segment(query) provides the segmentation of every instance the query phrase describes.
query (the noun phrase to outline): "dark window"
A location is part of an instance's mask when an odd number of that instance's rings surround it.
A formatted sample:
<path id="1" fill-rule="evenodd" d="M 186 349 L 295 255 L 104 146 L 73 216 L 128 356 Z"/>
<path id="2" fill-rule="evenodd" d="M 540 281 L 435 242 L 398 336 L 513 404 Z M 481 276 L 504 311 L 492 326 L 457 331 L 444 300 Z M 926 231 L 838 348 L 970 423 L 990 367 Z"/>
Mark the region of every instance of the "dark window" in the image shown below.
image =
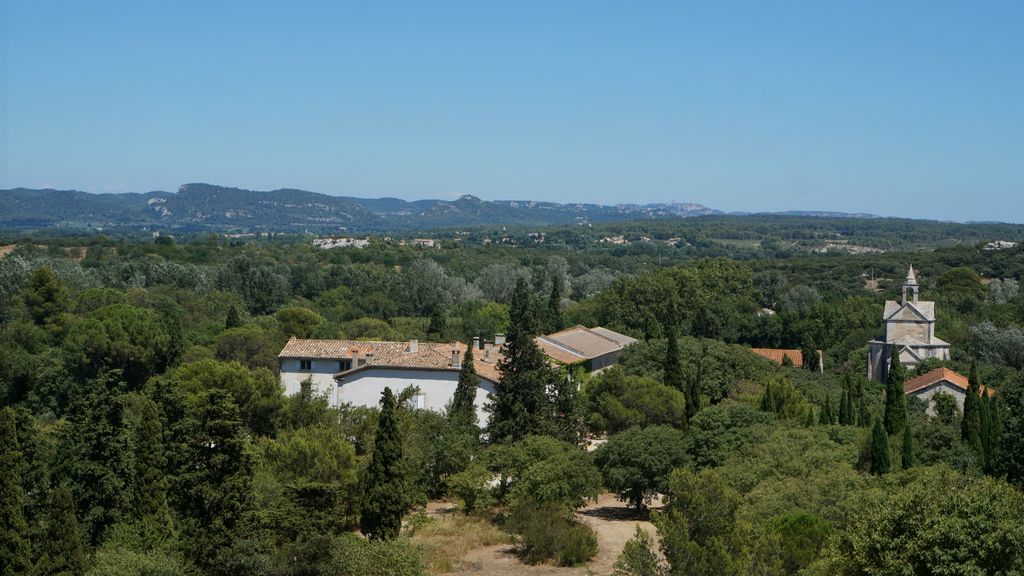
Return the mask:
<path id="1" fill-rule="evenodd" d="M 339 363 L 339 367 L 338 372 L 343 372 L 352 369 L 351 360 L 340 360 Z"/>
<path id="2" fill-rule="evenodd" d="M 312 361 L 310 360 L 300 360 L 300 370 L 305 371 L 311 371 L 312 367 Z"/>

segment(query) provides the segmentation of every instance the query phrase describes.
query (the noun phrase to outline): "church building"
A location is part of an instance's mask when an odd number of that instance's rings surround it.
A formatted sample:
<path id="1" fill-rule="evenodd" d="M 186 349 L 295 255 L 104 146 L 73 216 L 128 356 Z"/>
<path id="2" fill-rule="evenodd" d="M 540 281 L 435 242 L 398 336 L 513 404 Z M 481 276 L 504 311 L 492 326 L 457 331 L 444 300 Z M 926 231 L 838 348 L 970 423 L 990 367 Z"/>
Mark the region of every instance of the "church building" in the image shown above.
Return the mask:
<path id="1" fill-rule="evenodd" d="M 931 301 L 919 301 L 919 288 L 914 270 L 911 265 L 903 286 L 901 301 L 886 301 L 883 318 L 885 329 L 884 338 L 869 342 L 868 377 L 877 381 L 884 381 L 887 375 L 891 352 L 895 350 L 901 363 L 910 369 L 925 359 L 932 358 L 943 360 L 950 360 L 950 344 L 935 336 L 935 303 Z"/>

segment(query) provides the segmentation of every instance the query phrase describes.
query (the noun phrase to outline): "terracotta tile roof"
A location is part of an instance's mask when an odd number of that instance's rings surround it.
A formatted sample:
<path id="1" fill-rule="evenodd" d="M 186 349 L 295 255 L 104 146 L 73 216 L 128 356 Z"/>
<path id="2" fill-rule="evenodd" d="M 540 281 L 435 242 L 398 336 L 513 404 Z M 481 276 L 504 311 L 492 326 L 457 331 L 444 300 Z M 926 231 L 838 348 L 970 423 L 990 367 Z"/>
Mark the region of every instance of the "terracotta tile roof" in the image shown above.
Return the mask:
<path id="1" fill-rule="evenodd" d="M 961 389 L 966 392 L 969 386 L 969 379 L 966 377 L 948 368 L 941 367 L 906 381 L 904 384 L 904 394 L 910 394 L 929 387 L 940 382 L 945 381 Z M 994 391 L 985 386 L 980 386 L 980 393 L 987 396 L 994 394 Z"/>
<path id="2" fill-rule="evenodd" d="M 784 349 L 762 348 L 751 348 L 752 352 L 781 365 L 783 362 L 783 357 L 788 356 L 795 367 L 803 367 L 803 359 L 801 350 L 797 349 Z"/>
<path id="3" fill-rule="evenodd" d="M 460 360 L 466 349 L 466 344 L 459 342 L 443 343 L 417 342 L 414 347 L 412 342 L 341 340 L 314 340 L 291 338 L 278 355 L 279 358 L 356 359 L 354 371 L 369 367 L 384 368 L 403 368 L 433 370 L 458 370 L 452 364 L 452 350 L 457 351 Z M 496 363 L 500 356 L 500 348 L 498 352 L 492 351 L 490 360 L 485 359 L 482 351 L 474 351 L 474 367 L 481 377 L 497 382 L 498 378 Z M 369 360 L 366 364 L 358 365 Z"/>
<path id="4" fill-rule="evenodd" d="M 580 362 L 620 350 L 624 347 L 635 342 L 633 338 L 602 327 L 598 327 L 593 329 L 578 325 L 552 334 L 537 337 L 535 341 L 545 354 L 559 362 L 569 364 Z"/>

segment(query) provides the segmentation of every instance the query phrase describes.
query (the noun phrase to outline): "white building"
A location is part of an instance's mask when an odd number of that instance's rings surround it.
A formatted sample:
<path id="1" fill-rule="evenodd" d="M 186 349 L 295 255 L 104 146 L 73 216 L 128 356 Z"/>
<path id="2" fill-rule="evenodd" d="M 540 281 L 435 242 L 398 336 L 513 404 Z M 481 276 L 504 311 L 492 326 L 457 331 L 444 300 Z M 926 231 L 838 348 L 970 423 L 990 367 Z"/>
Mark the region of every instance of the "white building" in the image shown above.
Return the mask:
<path id="1" fill-rule="evenodd" d="M 909 397 L 919 398 L 928 404 L 927 414 L 935 416 L 935 407 L 934 398 L 936 394 L 944 393 L 953 397 L 959 410 L 962 414 L 969 387 L 969 379 L 953 370 L 942 367 L 906 381 L 904 385 L 904 393 Z M 979 386 L 979 392 L 985 399 L 992 395 L 992 390 L 984 386 Z"/>
<path id="2" fill-rule="evenodd" d="M 895 350 L 904 366 L 913 367 L 923 360 L 930 358 L 950 360 L 950 344 L 935 336 L 935 303 L 931 301 L 919 301 L 918 294 L 919 288 L 912 265 L 904 282 L 901 302 L 891 301 L 886 302 L 883 316 L 885 328 L 885 334 L 882 340 L 876 340 L 869 343 L 868 377 L 878 381 L 884 381 L 886 377 L 891 353 Z"/>
<path id="3" fill-rule="evenodd" d="M 281 381 L 285 395 L 298 394 L 303 381 L 309 379 L 315 393 L 326 396 L 331 406 L 336 407 L 346 403 L 359 406 L 378 407 L 384 387 L 390 387 L 396 394 L 412 385 L 420 390 L 414 398 L 414 407 L 443 411 L 454 395 L 466 345 L 461 343 L 422 343 L 415 340 L 403 342 L 338 340 L 311 340 L 291 338 L 278 356 Z M 474 366 L 480 379 L 476 395 L 476 405 L 479 425 L 486 424 L 488 415 L 483 408 L 498 379 L 497 365 L 498 351 L 489 344 L 483 350 L 475 351 Z"/>

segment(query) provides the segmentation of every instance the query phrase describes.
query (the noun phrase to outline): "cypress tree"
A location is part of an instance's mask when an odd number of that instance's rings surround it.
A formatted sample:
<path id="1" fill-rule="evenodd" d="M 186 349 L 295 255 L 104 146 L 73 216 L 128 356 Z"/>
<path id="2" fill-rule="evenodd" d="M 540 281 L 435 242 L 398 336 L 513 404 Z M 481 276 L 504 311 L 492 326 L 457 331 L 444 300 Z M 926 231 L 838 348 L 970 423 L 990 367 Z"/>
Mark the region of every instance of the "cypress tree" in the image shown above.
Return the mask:
<path id="1" fill-rule="evenodd" d="M 445 333 L 447 328 L 447 321 L 444 310 L 438 305 L 434 307 L 427 330 L 429 336 L 439 341 L 443 339 Z"/>
<path id="2" fill-rule="evenodd" d="M 997 472 L 1001 469 L 1001 453 L 1002 419 L 1000 403 L 994 395 L 988 399 L 990 407 L 990 451 L 987 461 L 989 474 Z"/>
<path id="3" fill-rule="evenodd" d="M 449 420 L 460 425 L 470 425 L 474 426 L 477 424 L 475 407 L 476 391 L 479 384 L 479 378 L 475 370 L 473 345 L 468 345 L 463 357 L 456 389 L 448 411 Z"/>
<path id="4" fill-rule="evenodd" d="M 886 431 L 890 434 L 896 434 L 902 431 L 907 419 L 907 404 L 903 388 L 903 384 L 906 377 L 906 371 L 899 360 L 899 354 L 894 343 L 890 347 L 890 364 L 885 389 L 886 395 L 885 402 L 884 423 Z"/>
<path id="5" fill-rule="evenodd" d="M 666 353 L 663 366 L 664 378 L 664 384 L 685 393 L 685 387 L 677 333 L 675 325 L 670 325 L 666 327 L 667 333 L 667 338 Z"/>
<path id="6" fill-rule="evenodd" d="M 805 341 L 801 351 L 803 367 L 807 370 L 814 372 L 819 372 L 821 369 L 821 360 L 814 343 L 811 338 L 807 338 Z"/>
<path id="7" fill-rule="evenodd" d="M 815 418 L 813 406 L 808 405 L 806 411 L 805 419 L 804 424 L 807 427 L 811 427 L 815 425 Z"/>
<path id="8" fill-rule="evenodd" d="M 858 425 L 861 427 L 868 427 L 870 424 L 870 418 L 866 404 L 866 400 L 864 396 L 859 396 L 857 412 L 858 418 Z"/>
<path id="9" fill-rule="evenodd" d="M 819 420 L 819 425 L 831 425 L 835 423 L 835 418 L 832 407 L 830 398 L 827 394 L 823 405 Z"/>
<path id="10" fill-rule="evenodd" d="M 547 311 L 549 328 L 551 332 L 556 332 L 562 329 L 564 325 L 560 306 L 561 302 L 560 283 L 558 276 L 552 276 L 552 290 L 549 296 Z"/>
<path id="11" fill-rule="evenodd" d="M 982 464 L 983 470 L 987 470 L 991 446 L 991 430 L 990 407 L 989 403 L 985 395 L 981 394 L 978 401 L 982 452 Z"/>
<path id="12" fill-rule="evenodd" d="M 795 365 L 794 364 L 792 360 L 788 354 L 783 354 L 782 363 L 780 364 L 784 367 L 792 367 Z"/>
<path id="13" fill-rule="evenodd" d="M 977 373 L 976 363 L 973 359 L 969 375 L 969 385 L 966 393 L 961 424 L 961 439 L 983 460 L 984 455 L 981 440 L 981 433 L 980 410 L 979 406 L 980 398 L 979 390 L 980 386 Z"/>
<path id="14" fill-rule="evenodd" d="M 548 426 L 550 408 L 547 390 L 557 385 L 555 372 L 549 367 L 546 358 L 534 342 L 537 331 L 535 318 L 532 311 L 529 288 L 525 279 L 520 278 L 517 282 L 510 306 L 510 326 L 503 354 L 497 365 L 501 379 L 495 386 L 495 393 L 487 408 L 490 412 L 488 427 L 489 439 L 491 443 L 513 442 L 531 434 L 542 434 Z"/>
<path id="15" fill-rule="evenodd" d="M 141 413 L 135 436 L 136 440 L 136 472 L 134 486 L 135 490 L 133 512 L 141 523 L 143 542 L 157 544 L 172 534 L 172 522 L 167 500 L 167 494 L 164 476 L 165 457 L 164 453 L 162 425 L 156 404 L 150 398 L 143 398 Z"/>
<path id="16" fill-rule="evenodd" d="M 844 426 L 852 424 L 851 411 L 851 400 L 849 387 L 844 386 L 844 389 L 841 397 L 839 409 L 839 424 Z"/>
<path id="17" fill-rule="evenodd" d="M 81 541 L 71 493 L 65 485 L 53 491 L 46 526 L 46 535 L 42 545 L 41 556 L 34 573 L 35 576 L 80 576 L 84 574 L 87 556 Z"/>
<path id="18" fill-rule="evenodd" d="M 763 393 L 760 402 L 760 409 L 765 412 L 775 412 L 775 401 L 773 391 L 772 382 L 770 379 L 765 385 Z"/>
<path id="19" fill-rule="evenodd" d="M 20 483 L 22 466 L 22 458 L 18 443 L 14 412 L 9 406 L 0 410 L 0 574 L 7 575 L 27 574 L 31 566 L 31 549 L 28 537 L 28 526 L 24 515 L 25 495 Z"/>
<path id="20" fill-rule="evenodd" d="M 902 442 L 902 469 L 908 469 L 912 467 L 916 464 L 915 449 L 911 427 L 908 421 L 904 428 Z"/>
<path id="21" fill-rule="evenodd" d="M 877 475 L 887 474 L 891 469 L 891 458 L 888 437 L 881 420 L 876 419 L 872 432 L 870 450 L 870 473 Z"/>
<path id="22" fill-rule="evenodd" d="M 685 401 L 685 408 L 686 416 L 688 421 L 694 417 L 701 409 L 701 400 L 699 392 L 699 381 L 698 376 L 694 375 L 687 378 L 684 391 Z M 776 402 L 778 401 L 776 396 Z"/>
<path id="23" fill-rule="evenodd" d="M 240 312 L 238 306 L 235 304 L 231 304 L 227 312 L 225 323 L 225 330 L 242 326 L 242 322 Z"/>
<path id="24" fill-rule="evenodd" d="M 400 532 L 402 517 L 405 511 L 407 499 L 403 458 L 403 442 L 397 419 L 395 398 L 389 387 L 382 392 L 381 406 L 373 452 L 370 463 L 364 472 L 362 480 L 362 493 L 360 523 L 360 529 L 363 534 L 374 540 L 388 540 L 397 537 Z"/>

